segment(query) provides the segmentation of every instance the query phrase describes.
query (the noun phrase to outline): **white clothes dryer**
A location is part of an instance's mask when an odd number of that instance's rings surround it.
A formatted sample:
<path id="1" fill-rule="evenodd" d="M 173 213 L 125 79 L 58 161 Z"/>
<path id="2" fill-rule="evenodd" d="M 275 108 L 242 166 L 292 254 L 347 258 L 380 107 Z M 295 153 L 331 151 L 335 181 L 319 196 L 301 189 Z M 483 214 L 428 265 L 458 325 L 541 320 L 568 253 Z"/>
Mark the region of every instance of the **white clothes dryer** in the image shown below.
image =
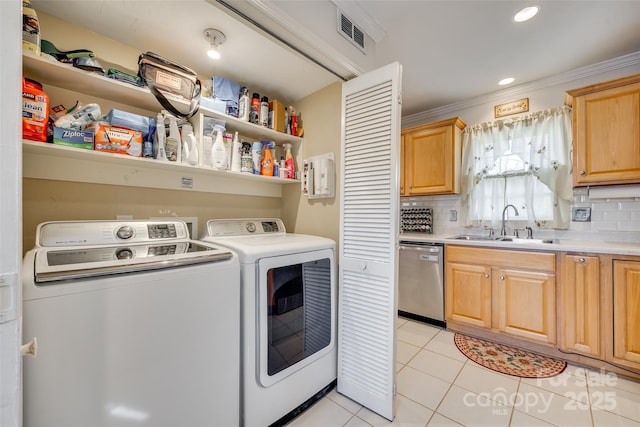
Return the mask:
<path id="1" fill-rule="evenodd" d="M 271 425 L 283 425 L 333 388 L 337 377 L 336 313 L 337 305 L 337 271 L 335 261 L 335 242 L 324 237 L 287 233 L 281 219 L 221 219 L 208 221 L 202 240 L 226 247 L 238 254 L 241 268 L 241 305 L 242 309 L 241 346 L 241 423 L 248 427 L 263 427 Z"/>
<path id="2" fill-rule="evenodd" d="M 23 265 L 23 335 L 27 340 L 37 337 L 37 358 L 25 358 L 23 366 L 24 426 L 201 426 L 208 425 L 235 426 L 239 424 L 240 293 L 239 261 L 230 249 L 189 239 L 186 222 L 177 221 L 69 221 L 42 223 L 37 228 L 36 246 L 25 255 Z"/>

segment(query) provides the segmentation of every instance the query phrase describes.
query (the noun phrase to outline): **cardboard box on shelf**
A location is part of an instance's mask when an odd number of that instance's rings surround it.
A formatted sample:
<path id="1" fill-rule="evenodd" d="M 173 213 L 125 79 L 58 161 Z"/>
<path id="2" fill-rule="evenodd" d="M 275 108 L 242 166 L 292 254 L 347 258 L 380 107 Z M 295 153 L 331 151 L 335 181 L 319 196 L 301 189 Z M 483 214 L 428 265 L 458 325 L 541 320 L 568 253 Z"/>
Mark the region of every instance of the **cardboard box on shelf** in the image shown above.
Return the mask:
<path id="1" fill-rule="evenodd" d="M 58 127 L 53 128 L 53 143 L 56 144 L 91 150 L 94 150 L 94 133 L 90 131 L 84 130 L 83 131 Z"/>
<path id="2" fill-rule="evenodd" d="M 285 106 L 276 100 L 269 101 L 269 111 L 268 128 L 276 130 L 280 132 L 285 132 L 284 113 Z"/>
<path id="3" fill-rule="evenodd" d="M 102 151 L 129 155 L 135 157 L 140 157 L 142 153 L 142 145 L 143 141 L 142 132 L 113 126 L 103 123 L 96 123 L 88 129 L 95 133 L 94 142 L 94 150 L 98 151 Z"/>

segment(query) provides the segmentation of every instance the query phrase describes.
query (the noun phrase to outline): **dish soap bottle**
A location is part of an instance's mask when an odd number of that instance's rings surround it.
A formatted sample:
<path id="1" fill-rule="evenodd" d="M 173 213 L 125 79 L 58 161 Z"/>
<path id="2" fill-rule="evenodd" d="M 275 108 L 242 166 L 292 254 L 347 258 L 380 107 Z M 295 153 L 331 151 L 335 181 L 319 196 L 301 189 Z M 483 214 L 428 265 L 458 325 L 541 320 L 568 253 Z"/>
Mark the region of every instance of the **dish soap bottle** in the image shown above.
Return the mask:
<path id="1" fill-rule="evenodd" d="M 285 167 L 287 171 L 287 178 L 292 179 L 296 178 L 295 177 L 295 166 L 293 157 L 291 151 L 291 144 L 286 143 L 288 144 L 283 144 L 284 147 L 286 151 L 285 154 Z"/>
<path id="2" fill-rule="evenodd" d="M 212 163 L 214 168 L 222 170 L 226 169 L 227 165 L 227 151 L 223 139 L 223 134 L 224 128 L 218 125 L 219 126 L 215 126 L 216 137 L 212 147 Z"/>

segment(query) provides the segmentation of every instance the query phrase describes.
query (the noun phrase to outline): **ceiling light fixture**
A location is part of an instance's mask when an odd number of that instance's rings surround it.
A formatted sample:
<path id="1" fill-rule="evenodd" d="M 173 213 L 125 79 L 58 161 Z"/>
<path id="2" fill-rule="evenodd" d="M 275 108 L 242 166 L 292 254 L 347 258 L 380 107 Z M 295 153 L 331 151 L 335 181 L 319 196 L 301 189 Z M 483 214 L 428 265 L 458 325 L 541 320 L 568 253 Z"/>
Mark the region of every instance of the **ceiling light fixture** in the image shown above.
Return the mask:
<path id="1" fill-rule="evenodd" d="M 515 80 L 513 77 L 511 77 L 503 79 L 498 82 L 499 85 L 507 85 L 511 83 Z"/>
<path id="2" fill-rule="evenodd" d="M 213 59 L 219 59 L 220 57 L 219 46 L 226 41 L 226 36 L 220 31 L 216 29 L 209 28 L 205 29 L 203 33 L 206 40 L 210 43 L 210 47 L 207 51 L 208 56 Z"/>
<path id="3" fill-rule="evenodd" d="M 534 17 L 539 11 L 539 6 L 530 6 L 524 8 L 514 15 L 514 18 L 513 18 L 515 22 L 523 22 L 528 20 Z"/>

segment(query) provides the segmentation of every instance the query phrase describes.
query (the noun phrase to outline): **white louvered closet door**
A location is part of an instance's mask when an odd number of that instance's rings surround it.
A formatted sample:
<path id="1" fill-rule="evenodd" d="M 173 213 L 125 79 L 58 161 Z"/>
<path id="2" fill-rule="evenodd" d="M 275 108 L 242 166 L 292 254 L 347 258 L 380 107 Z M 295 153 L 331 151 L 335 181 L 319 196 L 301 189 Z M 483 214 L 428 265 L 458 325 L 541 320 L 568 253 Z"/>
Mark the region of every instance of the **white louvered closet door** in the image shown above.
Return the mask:
<path id="1" fill-rule="evenodd" d="M 342 131 L 341 218 L 339 279 L 338 366 L 338 391 L 391 421 L 394 416 L 395 378 L 395 322 L 397 315 L 397 255 L 398 233 L 401 90 L 401 64 L 394 63 L 343 84 L 342 103 L 343 118 Z"/>

